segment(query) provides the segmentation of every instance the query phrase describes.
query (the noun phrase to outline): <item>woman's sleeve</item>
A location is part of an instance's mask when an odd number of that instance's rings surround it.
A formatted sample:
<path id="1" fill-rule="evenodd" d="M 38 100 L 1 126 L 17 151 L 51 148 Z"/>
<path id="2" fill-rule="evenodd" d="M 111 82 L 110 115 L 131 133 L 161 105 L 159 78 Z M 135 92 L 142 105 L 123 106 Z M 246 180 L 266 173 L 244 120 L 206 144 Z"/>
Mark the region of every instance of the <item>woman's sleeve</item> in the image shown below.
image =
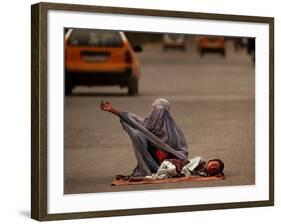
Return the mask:
<path id="1" fill-rule="evenodd" d="M 145 122 L 144 119 L 131 112 L 127 112 L 121 111 L 123 112 L 119 112 L 121 121 L 125 121 L 127 123 L 132 126 L 134 126 L 135 121 L 136 122 L 142 125 L 144 125 Z"/>

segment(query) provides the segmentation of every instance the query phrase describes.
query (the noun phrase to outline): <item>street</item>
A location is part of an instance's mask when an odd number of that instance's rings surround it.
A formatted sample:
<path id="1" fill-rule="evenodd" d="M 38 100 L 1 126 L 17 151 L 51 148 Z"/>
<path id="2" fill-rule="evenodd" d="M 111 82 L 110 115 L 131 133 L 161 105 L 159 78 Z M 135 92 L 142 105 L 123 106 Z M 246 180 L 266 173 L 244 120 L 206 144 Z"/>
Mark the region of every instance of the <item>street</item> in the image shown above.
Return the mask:
<path id="1" fill-rule="evenodd" d="M 186 51 L 170 50 L 164 52 L 160 44 L 148 44 L 143 46 L 143 52 L 139 53 L 138 57 L 142 66 L 139 88 L 139 95 L 133 97 L 127 96 L 127 88 L 121 89 L 117 87 L 76 87 L 72 96 L 65 97 L 64 141 L 65 153 L 65 194 L 80 193 L 125 191 L 129 190 L 166 189 L 177 188 L 246 185 L 255 184 L 255 69 L 250 57 L 246 53 L 245 49 L 235 53 L 232 42 L 227 42 L 226 57 L 224 58 L 219 54 L 206 54 L 202 59 L 197 51 L 193 38 L 189 38 L 186 47 Z M 136 161 L 130 138 L 122 128 L 118 118 L 111 114 L 101 111 L 99 105 L 101 100 L 111 101 L 116 108 L 122 111 L 130 111 L 142 117 L 149 115 L 153 101 L 158 98 L 165 98 L 170 102 L 171 106 L 170 112 L 185 135 L 189 148 L 189 157 L 200 156 L 207 160 L 217 158 L 224 160 L 226 180 L 206 181 L 164 184 L 124 186 L 110 186 L 112 179 L 118 174 L 130 174 L 135 166 Z"/>

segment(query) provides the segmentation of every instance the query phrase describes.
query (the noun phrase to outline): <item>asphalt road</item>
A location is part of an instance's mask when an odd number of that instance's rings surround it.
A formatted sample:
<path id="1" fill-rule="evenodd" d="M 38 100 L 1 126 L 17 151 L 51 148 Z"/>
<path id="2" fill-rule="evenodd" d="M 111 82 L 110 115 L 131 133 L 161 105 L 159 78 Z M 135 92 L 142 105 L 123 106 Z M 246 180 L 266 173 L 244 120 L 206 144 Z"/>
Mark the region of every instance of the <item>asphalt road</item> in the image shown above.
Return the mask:
<path id="1" fill-rule="evenodd" d="M 245 51 L 234 52 L 232 42 L 227 43 L 226 59 L 218 54 L 208 54 L 202 59 L 196 50 L 194 40 L 190 39 L 187 44 L 186 52 L 174 50 L 163 52 L 160 45 L 144 45 L 144 52 L 137 54 L 142 65 L 142 75 L 140 81 L 140 94 L 135 97 L 127 97 L 127 90 L 116 87 L 100 87 L 86 88 L 78 87 L 74 89 L 74 95 L 65 98 L 65 132 L 64 136 L 65 152 L 65 193 L 114 192 L 112 191 L 201 187 L 255 184 L 255 102 L 254 98 L 255 90 L 255 70 L 250 58 Z M 128 186 L 111 186 L 110 183 L 116 174 L 129 174 L 136 165 L 133 149 L 128 135 L 123 131 L 118 118 L 99 109 L 99 104 L 102 99 L 112 101 L 113 105 L 120 110 L 133 112 L 141 116 L 147 116 L 151 109 L 152 102 L 158 98 L 165 98 L 170 102 L 172 115 L 185 134 L 190 150 L 190 157 L 200 156 L 206 159 L 219 158 L 225 162 L 225 171 L 226 179 L 213 181 L 165 184 Z"/>

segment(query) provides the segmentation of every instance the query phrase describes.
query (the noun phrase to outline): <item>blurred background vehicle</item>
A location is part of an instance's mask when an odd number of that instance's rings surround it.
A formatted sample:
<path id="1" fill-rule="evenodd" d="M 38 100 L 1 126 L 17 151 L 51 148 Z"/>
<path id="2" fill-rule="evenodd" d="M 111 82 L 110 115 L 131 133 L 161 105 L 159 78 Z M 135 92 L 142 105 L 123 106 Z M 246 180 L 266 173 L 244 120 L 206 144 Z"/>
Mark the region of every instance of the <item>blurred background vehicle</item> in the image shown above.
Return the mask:
<path id="1" fill-rule="evenodd" d="M 186 46 L 185 37 L 183 34 L 164 34 L 163 37 L 163 50 L 166 50 L 170 48 L 176 49 L 180 49 L 184 51 L 185 51 Z"/>
<path id="2" fill-rule="evenodd" d="M 248 43 L 248 38 L 244 37 L 240 37 L 242 38 L 233 38 L 234 48 L 236 51 L 240 50 L 247 47 Z"/>
<path id="3" fill-rule="evenodd" d="M 208 52 L 220 53 L 224 58 L 226 54 L 225 45 L 225 41 L 224 37 L 210 36 L 206 36 L 204 37 L 200 37 L 198 40 L 198 49 L 201 56 L 203 57 L 206 52 Z"/>
<path id="4" fill-rule="evenodd" d="M 141 46 L 131 46 L 123 32 L 94 30 L 90 29 L 70 29 L 66 32 L 65 39 L 65 94 L 70 95 L 75 86 L 109 86 L 118 85 L 122 88 L 127 86 L 129 95 L 138 95 L 138 83 L 140 76 L 140 64 L 134 52 L 142 51 Z"/>
<path id="5" fill-rule="evenodd" d="M 248 38 L 247 45 L 247 53 L 251 56 L 253 64 L 254 62 L 255 64 L 255 39 L 253 38 Z"/>
<path id="6" fill-rule="evenodd" d="M 235 51 L 239 51 L 247 49 L 246 50 L 247 54 L 252 58 L 252 62 L 255 63 L 255 38 L 245 37 L 236 37 L 238 38 L 233 38 L 234 47 Z"/>

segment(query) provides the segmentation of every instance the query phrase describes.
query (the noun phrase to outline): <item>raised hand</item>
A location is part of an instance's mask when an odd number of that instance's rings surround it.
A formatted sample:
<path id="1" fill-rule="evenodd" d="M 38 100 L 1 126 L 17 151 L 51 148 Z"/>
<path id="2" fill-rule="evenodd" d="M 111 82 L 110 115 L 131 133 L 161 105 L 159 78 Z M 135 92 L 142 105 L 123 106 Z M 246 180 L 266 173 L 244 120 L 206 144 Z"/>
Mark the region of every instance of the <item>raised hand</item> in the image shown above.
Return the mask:
<path id="1" fill-rule="evenodd" d="M 107 101 L 103 101 L 102 99 L 100 106 L 101 110 L 106 111 L 107 111 L 111 112 L 112 110 L 112 103 Z"/>

